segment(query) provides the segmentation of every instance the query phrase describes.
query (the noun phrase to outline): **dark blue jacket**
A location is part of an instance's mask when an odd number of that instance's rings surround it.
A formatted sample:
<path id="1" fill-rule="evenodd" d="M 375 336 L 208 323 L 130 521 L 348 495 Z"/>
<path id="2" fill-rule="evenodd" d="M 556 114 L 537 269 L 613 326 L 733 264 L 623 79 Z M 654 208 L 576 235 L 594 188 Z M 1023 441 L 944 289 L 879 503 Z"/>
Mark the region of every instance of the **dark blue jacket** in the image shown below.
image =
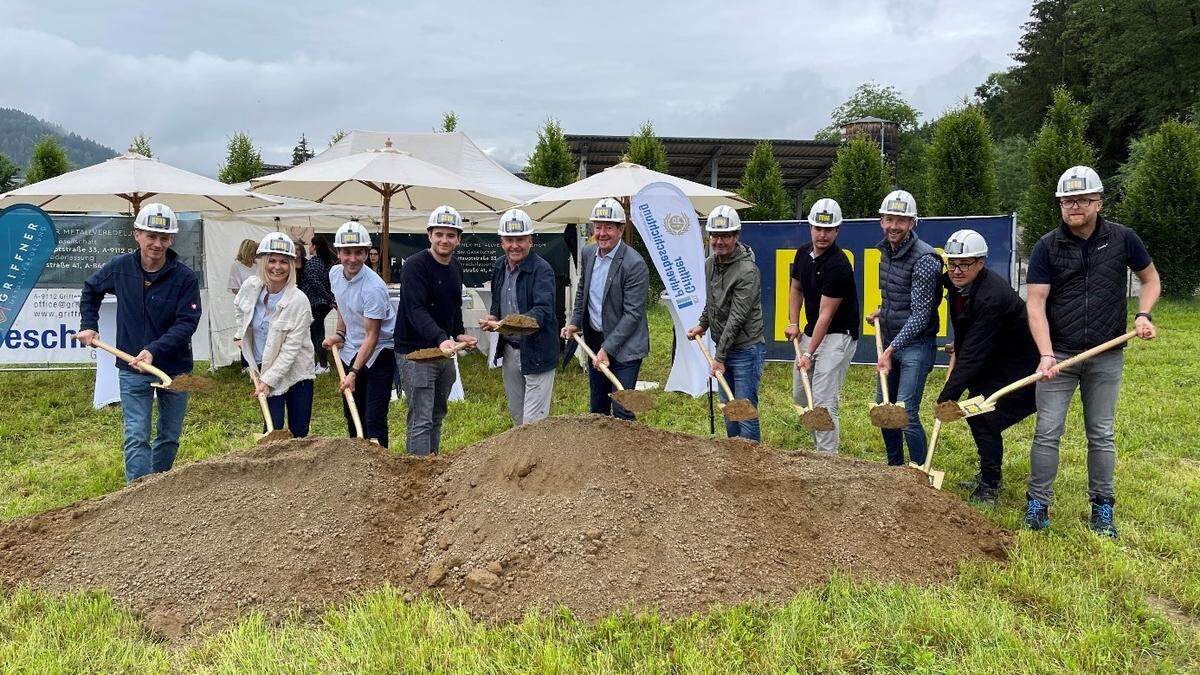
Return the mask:
<path id="1" fill-rule="evenodd" d="M 538 323 L 539 329 L 534 333 L 519 339 L 522 375 L 527 375 L 547 372 L 556 366 L 559 351 L 558 328 L 555 312 L 555 281 L 554 272 L 550 264 L 537 254 L 531 252 L 516 269 L 517 278 L 516 285 L 518 310 L 523 314 L 533 317 Z M 506 258 L 502 254 L 495 263 L 491 285 L 492 292 L 490 314 L 502 320 L 502 290 L 508 270 Z M 497 356 L 502 355 L 502 350 L 497 349 Z"/>
<path id="2" fill-rule="evenodd" d="M 81 293 L 80 308 L 80 330 L 98 330 L 99 308 L 106 293 L 117 297 L 117 333 L 115 346 L 134 356 L 146 348 L 153 357 L 153 365 L 172 377 L 190 372 L 193 367 L 191 341 L 201 317 L 201 305 L 198 281 L 192 270 L 178 260 L 178 255 L 168 248 L 166 262 L 152 285 L 145 288 L 139 252 L 135 251 L 115 256 L 87 280 Z M 132 372 L 138 372 L 117 358 L 117 367 Z"/>

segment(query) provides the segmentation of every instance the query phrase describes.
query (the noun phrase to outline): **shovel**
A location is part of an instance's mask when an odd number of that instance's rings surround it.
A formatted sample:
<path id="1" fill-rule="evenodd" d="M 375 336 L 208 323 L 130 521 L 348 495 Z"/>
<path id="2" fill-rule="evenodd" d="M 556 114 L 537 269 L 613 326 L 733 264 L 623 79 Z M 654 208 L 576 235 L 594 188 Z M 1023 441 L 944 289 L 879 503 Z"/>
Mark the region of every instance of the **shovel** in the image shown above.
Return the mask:
<path id="1" fill-rule="evenodd" d="M 932 459 L 939 438 L 942 420 L 935 417 L 928 448 L 926 460 L 922 466 L 914 463 L 909 463 L 909 467 L 914 468 L 926 474 L 928 478 L 930 486 L 940 491 L 945 475 L 945 471 L 931 470 Z M 951 354 L 946 376 L 948 380 L 954 367 L 956 354 L 954 353 L 952 345 L 946 345 L 946 350 Z"/>
<path id="2" fill-rule="evenodd" d="M 902 403 L 890 403 L 889 394 L 886 374 L 880 370 L 879 374 L 882 396 L 882 403 L 872 405 L 870 412 L 870 418 L 873 425 L 885 429 L 901 429 L 908 425 L 908 416 Z M 875 337 L 877 349 L 877 354 L 881 354 L 883 350 L 881 325 L 877 317 L 875 321 Z"/>
<path id="3" fill-rule="evenodd" d="M 347 403 L 356 432 L 356 437 L 360 438 L 364 437 L 363 429 L 360 417 L 358 413 L 353 393 L 349 388 L 342 392 Z M 339 379 L 339 384 L 345 377 L 345 368 L 340 358 L 340 354 L 335 350 L 331 350 L 331 354 L 335 363 Z"/>
<path id="4" fill-rule="evenodd" d="M 816 407 L 814 401 L 809 378 L 806 370 L 799 370 L 803 385 L 810 407 L 806 407 L 798 405 L 795 406 L 802 426 L 813 431 L 833 431 L 835 427 L 830 413 L 825 406 Z M 792 341 L 798 357 L 802 354 L 798 337 Z"/>
<path id="5" fill-rule="evenodd" d="M 208 378 L 189 375 L 181 375 L 175 378 L 170 377 L 160 369 L 148 363 L 140 363 L 134 368 L 139 368 L 145 372 L 159 378 L 160 382 L 152 384 L 152 387 L 165 389 L 178 392 L 206 392 L 212 390 L 215 385 L 212 379 Z M 134 357 L 123 351 L 98 339 L 92 339 L 91 346 L 99 348 L 114 355 L 127 363 L 133 363 Z"/>
<path id="6" fill-rule="evenodd" d="M 265 395 L 256 395 L 264 420 L 266 428 L 266 432 L 257 436 L 257 444 L 263 444 L 280 440 L 285 440 L 293 438 L 293 434 L 288 430 L 280 429 L 278 430 L 274 429 L 272 417 L 270 413 Z M 255 369 L 251 368 L 248 371 L 257 390 L 259 382 Z"/>
<path id="7" fill-rule="evenodd" d="M 406 357 L 409 361 L 424 362 L 430 362 L 449 359 L 468 346 L 466 342 L 456 342 L 448 352 L 439 347 L 432 347 L 412 351 Z"/>
<path id="8" fill-rule="evenodd" d="M 586 344 L 582 337 L 576 332 L 574 339 L 596 367 L 608 378 L 618 390 L 609 394 L 611 398 L 626 409 L 634 413 L 648 412 L 654 408 L 654 403 L 647 393 L 635 390 L 626 390 L 607 365 L 597 363 L 595 354 Z"/>
<path id="9" fill-rule="evenodd" d="M 731 421 L 736 422 L 754 419 L 758 416 L 756 408 L 746 399 L 735 399 L 731 390 L 723 374 L 717 372 L 716 377 L 729 402 L 720 406 L 724 416 Z M 701 339 L 691 338 L 699 348 L 711 367 L 716 364 Z"/>
<path id="10" fill-rule="evenodd" d="M 519 337 L 526 336 L 535 333 L 539 328 L 539 324 L 534 317 L 522 314 L 510 314 L 499 321 L 498 332 L 504 336 Z"/>
<path id="11" fill-rule="evenodd" d="M 937 406 L 935 413 L 939 419 L 948 422 L 994 411 L 997 399 L 1038 381 L 1042 376 L 1041 372 L 1036 372 L 998 390 L 988 397 L 978 396 L 960 402 L 946 401 Z M 1058 363 L 1057 367 L 1060 371 L 1127 342 L 1136 336 L 1136 331 L 1131 331 L 1123 335 L 1096 346 Z"/>

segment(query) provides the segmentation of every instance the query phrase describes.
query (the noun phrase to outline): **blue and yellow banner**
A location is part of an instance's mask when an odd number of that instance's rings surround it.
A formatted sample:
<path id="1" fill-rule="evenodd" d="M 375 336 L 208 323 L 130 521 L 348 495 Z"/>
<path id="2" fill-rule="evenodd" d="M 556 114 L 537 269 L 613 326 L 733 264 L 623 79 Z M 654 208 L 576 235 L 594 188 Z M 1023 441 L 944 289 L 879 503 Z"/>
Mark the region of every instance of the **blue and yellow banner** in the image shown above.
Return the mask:
<path id="1" fill-rule="evenodd" d="M 753 249 L 762 274 L 762 301 L 768 358 L 774 360 L 792 360 L 795 352 L 783 337 L 788 322 L 788 298 L 790 287 L 790 268 L 798 248 L 810 240 L 808 223 L 803 221 L 744 222 L 741 239 Z M 1014 276 L 1015 258 L 1014 254 L 1015 218 L 1010 215 L 994 216 L 921 218 L 916 230 L 919 237 L 940 251 L 951 233 L 961 229 L 972 229 L 980 233 L 988 243 L 987 267 L 1012 283 Z M 883 237 L 879 219 L 856 219 L 843 221 L 837 242 L 846 254 L 854 270 L 859 293 L 860 307 L 863 317 L 880 305 L 879 266 L 881 251 L 876 247 Z M 862 333 L 854 358 L 854 363 L 873 363 L 875 359 L 874 327 L 863 320 Z M 949 341 L 947 306 L 943 298 L 939 309 L 940 321 L 939 344 Z M 947 361 L 946 354 L 939 352 L 939 364 Z M 804 325 L 806 321 L 803 308 L 799 324 Z"/>

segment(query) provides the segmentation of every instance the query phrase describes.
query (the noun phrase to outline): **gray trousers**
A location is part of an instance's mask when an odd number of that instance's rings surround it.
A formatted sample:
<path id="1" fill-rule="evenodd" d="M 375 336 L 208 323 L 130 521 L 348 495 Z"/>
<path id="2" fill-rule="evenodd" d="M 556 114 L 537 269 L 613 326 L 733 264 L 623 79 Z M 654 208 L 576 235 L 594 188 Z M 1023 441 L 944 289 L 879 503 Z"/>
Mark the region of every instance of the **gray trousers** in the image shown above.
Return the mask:
<path id="1" fill-rule="evenodd" d="M 553 391 L 555 376 L 555 368 L 542 373 L 522 375 L 520 353 L 519 349 L 502 342 L 502 374 L 509 410 L 514 426 L 532 423 L 548 417 Z"/>
<path id="2" fill-rule="evenodd" d="M 836 453 L 840 443 L 840 423 L 838 415 L 840 395 L 857 343 L 850 335 L 842 333 L 826 334 L 813 358 L 809 377 L 815 405 L 827 408 L 833 420 L 834 431 L 812 431 L 816 449 L 823 452 Z M 793 360 L 793 400 L 795 404 L 810 407 L 814 404 L 808 401 L 799 372 L 795 368 Z M 801 350 L 806 352 L 812 338 L 801 334 Z"/>
<path id="3" fill-rule="evenodd" d="M 1054 379 L 1036 384 L 1037 421 L 1031 449 L 1031 468 L 1027 492 L 1030 497 L 1049 504 L 1053 497 L 1053 485 L 1059 466 L 1059 446 L 1071 400 L 1077 387 L 1080 391 L 1088 446 L 1087 463 L 1089 478 L 1089 498 L 1094 499 L 1112 497 L 1116 452 L 1114 436 L 1114 419 L 1123 370 L 1123 349 L 1114 349 L 1098 355 L 1062 372 Z M 1056 358 L 1063 361 L 1068 355 L 1056 351 Z"/>
<path id="4" fill-rule="evenodd" d="M 447 412 L 447 403 L 455 378 L 454 362 L 448 359 L 429 362 L 417 362 L 408 360 L 405 355 L 397 353 L 396 358 L 400 383 L 408 404 L 406 439 L 406 452 L 415 455 L 429 455 L 438 451 L 443 420 Z"/>

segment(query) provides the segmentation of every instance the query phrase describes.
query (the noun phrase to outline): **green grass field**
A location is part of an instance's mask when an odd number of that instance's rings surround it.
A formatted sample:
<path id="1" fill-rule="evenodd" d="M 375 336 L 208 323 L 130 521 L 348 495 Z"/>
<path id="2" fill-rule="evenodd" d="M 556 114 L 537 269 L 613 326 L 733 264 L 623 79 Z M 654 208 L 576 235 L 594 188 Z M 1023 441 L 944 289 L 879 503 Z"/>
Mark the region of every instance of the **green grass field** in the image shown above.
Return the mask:
<path id="1" fill-rule="evenodd" d="M 1200 671 L 1200 426 L 1200 304 L 1162 303 L 1156 311 L 1162 338 L 1130 347 L 1118 418 L 1117 541 L 1103 540 L 1088 532 L 1083 420 L 1076 400 L 1064 441 L 1051 530 L 1020 534 L 1009 564 L 970 566 L 950 585 L 931 587 L 861 582 L 838 576 L 824 586 L 802 591 L 785 607 L 736 606 L 676 621 L 624 613 L 587 626 L 564 612 L 531 614 L 517 624 L 483 625 L 429 597 L 409 601 L 386 587 L 329 610 L 320 623 L 271 624 L 252 614 L 227 629 L 177 646 L 161 642 L 101 590 L 63 597 L 20 589 L 0 593 L 0 669 L 4 672 L 580 672 L 1193 672 Z M 0 520 L 9 520 L 118 490 L 123 486 L 120 409 L 90 409 L 91 372 L 0 373 Z M 248 447 L 260 427 L 246 376 L 229 367 L 218 373 L 219 394 L 193 397 L 178 462 L 187 463 Z M 465 446 L 509 428 L 500 377 L 475 354 L 462 363 L 468 402 L 451 405 L 442 448 Z M 811 448 L 791 406 L 789 365 L 768 364 L 761 403 L 766 443 L 782 449 Z M 853 367 L 843 395 L 844 454 L 883 462 L 882 445 L 865 412 L 875 382 L 872 369 Z M 1007 433 L 1006 484 L 1000 506 L 983 512 L 1006 529 L 1020 527 L 1032 418 Z M 658 409 L 642 419 L 652 426 L 699 434 L 708 433 L 707 400 L 658 393 Z M 961 422 L 946 429 L 936 464 L 947 471 L 947 489 L 965 498 L 955 483 L 973 476 L 977 461 L 967 428 Z M 314 435 L 345 434 L 332 377 L 319 378 Z M 557 378 L 554 415 L 586 411 L 586 377 L 574 368 Z M 666 381 L 670 326 L 664 310 L 651 314 L 654 352 L 641 378 Z M 923 411 L 926 418 L 945 371 L 932 374 Z M 391 410 L 392 437 L 403 441 L 403 406 Z"/>

